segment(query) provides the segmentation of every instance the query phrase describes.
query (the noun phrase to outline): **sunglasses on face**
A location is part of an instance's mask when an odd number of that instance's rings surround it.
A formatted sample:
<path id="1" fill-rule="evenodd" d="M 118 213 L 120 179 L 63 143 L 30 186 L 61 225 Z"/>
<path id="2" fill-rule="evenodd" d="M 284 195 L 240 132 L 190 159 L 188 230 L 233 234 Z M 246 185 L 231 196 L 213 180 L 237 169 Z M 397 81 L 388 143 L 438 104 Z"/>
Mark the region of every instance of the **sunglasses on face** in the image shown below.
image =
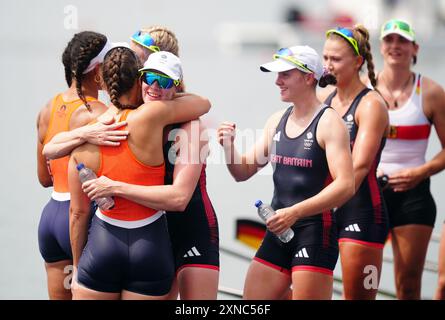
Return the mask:
<path id="1" fill-rule="evenodd" d="M 136 31 L 131 37 L 130 39 L 136 43 L 152 51 L 153 52 L 160 52 L 160 47 L 156 46 L 154 41 L 152 37 L 151 37 L 149 33 L 144 33 L 143 35 L 141 31 Z"/>
<path id="2" fill-rule="evenodd" d="M 143 82 L 150 86 L 156 81 L 161 88 L 164 89 L 169 89 L 173 87 L 173 85 L 175 86 L 179 86 L 180 82 L 179 80 L 174 80 L 171 78 L 167 76 L 153 72 L 143 72 L 142 71 L 141 76 Z"/>
<path id="3" fill-rule="evenodd" d="M 356 55 L 360 55 L 357 40 L 353 38 L 353 33 L 350 29 L 346 28 L 338 27 L 337 28 L 328 30 L 326 33 L 326 37 L 333 33 L 338 35 L 348 41 L 348 42 L 353 48 Z"/>
<path id="4" fill-rule="evenodd" d="M 281 49 L 277 51 L 277 53 L 273 55 L 273 59 L 275 60 L 280 58 L 288 61 L 294 64 L 300 68 L 303 72 L 310 73 L 315 73 L 310 69 L 308 68 L 306 64 L 304 64 L 293 57 L 294 53 L 288 48 L 281 48 Z"/>

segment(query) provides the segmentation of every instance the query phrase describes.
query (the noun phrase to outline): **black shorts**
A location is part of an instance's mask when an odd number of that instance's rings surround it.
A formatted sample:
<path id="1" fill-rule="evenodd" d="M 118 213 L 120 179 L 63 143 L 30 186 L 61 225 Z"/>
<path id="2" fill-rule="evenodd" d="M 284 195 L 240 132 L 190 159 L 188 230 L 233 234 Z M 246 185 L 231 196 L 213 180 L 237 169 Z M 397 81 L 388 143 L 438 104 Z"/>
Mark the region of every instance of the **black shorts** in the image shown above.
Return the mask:
<path id="1" fill-rule="evenodd" d="M 361 214 L 357 214 L 354 218 L 353 211 L 347 212 L 340 209 L 335 212 L 337 216 L 337 222 L 339 242 L 352 242 L 377 248 L 383 248 L 389 232 L 389 225 L 385 209 L 385 218 L 377 222 L 373 218 L 373 210 L 372 208 L 368 214 L 364 214 L 362 209 Z"/>
<path id="2" fill-rule="evenodd" d="M 322 222 L 308 222 L 306 223 L 298 223 L 291 227 L 294 231 L 294 237 L 290 242 L 286 243 L 281 242 L 273 233 L 267 231 L 262 243 L 255 256 L 254 260 L 269 266 L 282 272 L 289 274 L 294 271 L 304 270 L 324 273 L 332 276 L 337 261 L 339 252 L 338 245 L 337 231 L 335 223 L 323 226 Z"/>
<path id="3" fill-rule="evenodd" d="M 200 199 L 192 199 L 184 212 L 167 212 L 168 228 L 172 244 L 175 261 L 175 267 L 177 272 L 184 267 L 195 267 L 219 270 L 220 263 L 219 258 L 219 235 L 217 218 L 213 207 L 210 202 L 206 203 Z"/>
<path id="4" fill-rule="evenodd" d="M 412 189 L 404 192 L 395 192 L 391 189 L 384 190 L 384 198 L 387 206 L 389 217 L 389 222 L 390 228 L 411 224 L 426 225 L 432 227 L 434 227 L 436 216 L 436 205 L 430 191 L 430 179 L 428 178 L 420 183 Z"/>
<path id="5" fill-rule="evenodd" d="M 78 282 L 84 286 L 96 291 L 117 293 L 124 290 L 145 295 L 156 296 L 166 295 L 170 290 L 174 276 L 174 264 L 171 246 L 164 215 L 155 221 L 143 227 L 132 229 L 127 229 L 111 225 L 94 215 L 90 228 L 87 243 L 81 255 L 78 267 Z"/>

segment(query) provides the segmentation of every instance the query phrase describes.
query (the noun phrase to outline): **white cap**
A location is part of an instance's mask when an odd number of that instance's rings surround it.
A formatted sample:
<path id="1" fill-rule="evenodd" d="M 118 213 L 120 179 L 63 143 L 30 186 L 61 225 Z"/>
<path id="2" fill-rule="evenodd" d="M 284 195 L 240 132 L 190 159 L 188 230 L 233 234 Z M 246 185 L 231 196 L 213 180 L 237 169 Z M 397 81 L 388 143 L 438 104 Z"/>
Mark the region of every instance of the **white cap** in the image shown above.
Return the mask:
<path id="1" fill-rule="evenodd" d="M 93 58 L 90 62 L 88 66 L 84 71 L 83 74 L 86 74 L 91 71 L 98 65 L 102 63 L 103 63 L 105 55 L 113 48 L 113 45 L 111 41 L 107 38 L 107 40 L 104 46 L 101 51 L 97 54 L 97 56 Z"/>
<path id="2" fill-rule="evenodd" d="M 104 46 L 97 56 L 90 61 L 89 65 L 83 73 L 84 74 L 86 74 L 91 71 L 99 64 L 103 63 L 105 57 L 108 52 L 112 49 L 118 47 L 125 47 L 130 49 L 130 47 L 128 43 L 124 42 L 112 42 L 107 38 L 106 44 Z"/>
<path id="3" fill-rule="evenodd" d="M 383 24 L 381 28 L 380 40 L 381 40 L 385 37 L 390 34 L 397 34 L 401 36 L 409 41 L 414 42 L 415 40 L 415 33 L 409 22 L 406 21 L 401 19 L 392 19 Z"/>
<path id="4" fill-rule="evenodd" d="M 298 65 L 289 60 L 287 60 L 285 54 L 281 58 L 278 53 L 273 57 L 276 57 L 274 61 L 266 63 L 260 66 L 261 71 L 266 72 L 282 72 L 291 70 L 295 68 L 305 73 L 313 73 L 316 80 L 318 80 L 322 77 L 323 73 L 323 66 L 321 62 L 320 58 L 316 51 L 312 48 L 308 46 L 295 46 L 288 48 L 292 54 L 291 55 L 287 54 L 288 57 L 301 63 L 304 67 Z M 312 72 L 307 71 L 308 68 Z M 280 49 L 280 51 L 284 49 Z M 307 69 L 303 68 L 306 67 Z"/>
<path id="5" fill-rule="evenodd" d="M 143 68 L 138 71 L 153 70 L 160 71 L 174 80 L 178 80 L 182 79 L 182 68 L 180 59 L 175 55 L 169 52 L 165 51 L 158 51 L 160 52 L 155 52 L 150 55 L 144 64 Z"/>

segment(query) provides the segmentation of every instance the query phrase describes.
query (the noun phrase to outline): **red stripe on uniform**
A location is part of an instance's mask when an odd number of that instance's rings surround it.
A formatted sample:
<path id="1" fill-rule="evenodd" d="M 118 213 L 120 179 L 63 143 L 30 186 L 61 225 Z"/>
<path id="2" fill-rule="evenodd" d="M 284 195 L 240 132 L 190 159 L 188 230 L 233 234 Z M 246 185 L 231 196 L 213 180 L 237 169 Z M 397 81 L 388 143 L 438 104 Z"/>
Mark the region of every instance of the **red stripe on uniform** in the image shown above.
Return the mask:
<path id="1" fill-rule="evenodd" d="M 330 236 L 330 231 L 332 224 L 332 212 L 331 210 L 327 210 L 322 212 L 323 230 L 323 247 L 328 247 L 330 243 L 329 244 Z M 330 174 L 329 173 L 325 181 L 324 187 L 328 186 L 333 180 Z"/>
<path id="2" fill-rule="evenodd" d="M 371 198 L 373 210 L 374 212 L 374 219 L 375 223 L 379 224 L 382 223 L 382 201 L 380 191 L 377 180 L 375 176 L 375 173 L 377 169 L 377 163 L 376 159 L 375 159 L 369 171 L 367 180 Z"/>
<path id="3" fill-rule="evenodd" d="M 177 274 L 182 270 L 185 268 L 190 267 L 199 268 L 210 269 L 218 271 L 221 269 L 217 266 L 212 265 L 198 264 L 187 264 L 182 266 L 177 270 L 176 274 Z"/>
<path id="4" fill-rule="evenodd" d="M 299 271 L 308 271 L 321 273 L 333 276 L 333 271 L 329 269 L 318 267 L 313 266 L 299 265 L 301 266 L 296 266 L 292 268 L 292 272 Z"/>
<path id="5" fill-rule="evenodd" d="M 214 240 L 218 239 L 218 235 L 214 233 L 216 233 L 216 227 L 215 229 L 216 224 L 215 215 L 211 202 L 207 193 L 206 186 L 206 172 L 205 174 L 206 165 L 204 164 L 202 168 L 202 169 L 199 182 L 203 202 L 206 214 L 207 219 L 209 224 L 211 235 L 211 239 Z"/>
<path id="6" fill-rule="evenodd" d="M 277 265 L 271 263 L 262 259 L 255 257 L 254 256 L 253 260 L 265 265 L 278 271 L 288 275 L 290 276 L 291 273 L 290 270 L 283 268 Z"/>
<path id="7" fill-rule="evenodd" d="M 390 131 L 388 135 L 389 140 L 390 139 L 414 140 L 421 140 L 428 139 L 431 131 L 431 124 L 423 124 L 425 125 L 402 126 L 390 126 Z"/>

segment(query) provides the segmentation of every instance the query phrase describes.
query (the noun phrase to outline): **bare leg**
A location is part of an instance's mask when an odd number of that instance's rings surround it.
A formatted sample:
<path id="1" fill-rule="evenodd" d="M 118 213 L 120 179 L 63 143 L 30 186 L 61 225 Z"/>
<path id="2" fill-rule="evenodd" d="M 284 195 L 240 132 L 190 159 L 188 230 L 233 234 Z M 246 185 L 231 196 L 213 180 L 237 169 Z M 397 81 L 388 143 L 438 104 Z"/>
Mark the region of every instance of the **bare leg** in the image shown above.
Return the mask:
<path id="1" fill-rule="evenodd" d="M 332 299 L 333 285 L 333 276 L 317 272 L 307 271 L 295 271 L 292 273 L 293 293 L 293 300 L 328 300 Z"/>
<path id="2" fill-rule="evenodd" d="M 392 229 L 392 245 L 394 257 L 394 265 L 397 294 L 397 298 L 403 300 L 417 300 L 421 298 L 421 283 L 423 270 L 428 246 L 432 231 L 432 227 L 421 225 L 407 225 L 398 227 Z"/>
<path id="3" fill-rule="evenodd" d="M 70 286 L 69 284 L 70 274 L 72 274 L 72 261 L 70 260 L 64 260 L 59 262 L 51 263 L 45 263 L 45 266 L 47 274 L 47 282 L 49 298 L 52 300 L 71 300 L 72 296 Z"/>
<path id="4" fill-rule="evenodd" d="M 78 283 L 73 279 L 72 292 L 73 290 L 73 300 L 120 300 L 121 296 L 121 294 L 119 293 L 115 293 L 101 292 L 90 289 L 85 287 Z"/>
<path id="5" fill-rule="evenodd" d="M 442 228 L 441 240 L 440 244 L 439 253 L 439 260 L 438 264 L 439 268 L 438 275 L 438 285 L 434 299 L 437 300 L 445 300 L 445 223 Z"/>
<path id="6" fill-rule="evenodd" d="M 253 260 L 248 270 L 245 282 L 244 289 L 243 299 L 248 300 L 277 300 L 282 298 L 290 285 L 291 279 L 290 275 L 281 272 L 257 261 Z"/>
<path id="7" fill-rule="evenodd" d="M 219 270 L 204 268 L 189 267 L 185 267 L 179 272 L 177 277 L 179 286 L 180 296 L 181 300 L 216 300 L 218 291 Z"/>
<path id="8" fill-rule="evenodd" d="M 164 295 L 160 296 L 154 296 L 144 295 L 128 291 L 124 290 L 122 293 L 121 299 L 124 300 L 166 300 L 169 298 L 169 294 Z"/>
<path id="9" fill-rule="evenodd" d="M 344 300 L 375 300 L 377 294 L 382 265 L 383 253 L 383 249 L 368 246 L 350 242 L 339 242 L 342 271 L 342 276 L 344 289 L 343 296 Z M 376 279 L 371 278 L 371 283 L 367 283 L 367 277 L 372 276 L 371 272 L 375 272 Z"/>

